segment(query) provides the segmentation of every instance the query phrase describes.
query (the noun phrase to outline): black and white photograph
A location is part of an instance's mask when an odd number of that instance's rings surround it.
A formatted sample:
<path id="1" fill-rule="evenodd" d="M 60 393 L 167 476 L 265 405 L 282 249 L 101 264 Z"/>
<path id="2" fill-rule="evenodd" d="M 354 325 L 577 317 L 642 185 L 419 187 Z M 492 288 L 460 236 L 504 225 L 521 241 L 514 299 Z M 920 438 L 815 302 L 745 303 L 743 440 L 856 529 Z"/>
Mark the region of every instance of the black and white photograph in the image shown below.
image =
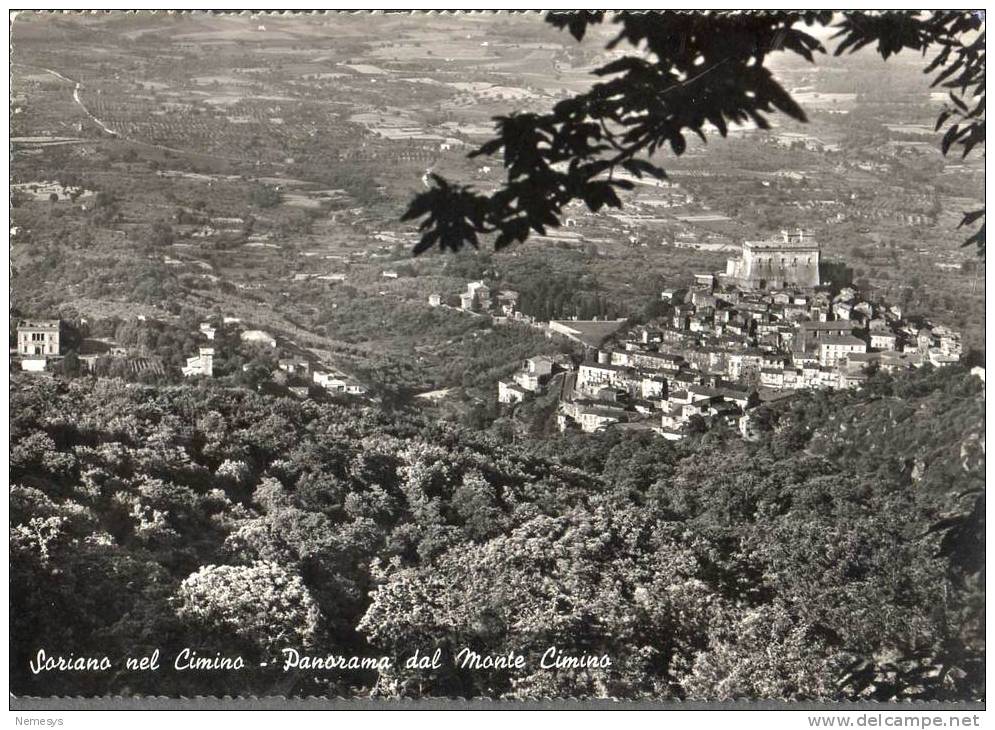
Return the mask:
<path id="1" fill-rule="evenodd" d="M 985 14 L 983 10 L 334 11 L 24 10 L 9 12 L 9 707 L 44 709 L 59 699 L 265 698 L 370 707 L 391 703 L 468 702 L 658 709 L 764 702 L 771 708 L 942 708 L 943 727 L 975 726 L 985 695 Z"/>

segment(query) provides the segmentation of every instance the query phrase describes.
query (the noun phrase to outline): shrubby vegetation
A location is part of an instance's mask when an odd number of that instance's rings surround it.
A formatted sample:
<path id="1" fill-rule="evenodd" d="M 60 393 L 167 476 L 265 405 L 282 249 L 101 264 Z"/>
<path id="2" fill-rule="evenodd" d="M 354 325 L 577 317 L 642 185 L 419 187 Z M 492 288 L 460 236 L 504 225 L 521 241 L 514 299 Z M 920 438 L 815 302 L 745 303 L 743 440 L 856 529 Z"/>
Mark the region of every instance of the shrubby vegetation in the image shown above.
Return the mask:
<path id="1" fill-rule="evenodd" d="M 409 414 L 277 398 L 218 384 L 158 388 L 106 379 L 38 380 L 15 375 L 11 396 L 11 690 L 18 694 L 349 694 L 389 696 L 464 695 L 530 697 L 565 695 L 671 698 L 982 698 L 984 690 L 983 400 L 981 383 L 961 367 L 891 378 L 876 376 L 861 393 L 806 393 L 768 410 L 764 439 L 754 445 L 717 430 L 678 444 L 616 432 L 528 441 L 503 430 L 475 431 Z M 188 646 L 203 656 L 242 654 L 248 667 L 240 672 L 74 673 L 32 675 L 26 668 L 39 649 L 123 658 L 158 648 L 169 658 Z M 283 672 L 257 664 L 285 646 L 313 654 L 388 655 L 398 661 L 387 671 Z M 523 653 L 526 669 L 454 670 L 451 657 L 465 646 L 482 654 Z M 610 655 L 611 667 L 538 670 L 539 656 L 554 646 L 567 655 Z M 400 659 L 439 648 L 445 658 L 441 670 L 405 670 Z"/>
<path id="2" fill-rule="evenodd" d="M 538 265 L 528 271 L 522 273 L 516 283 L 520 293 L 519 308 L 525 313 L 543 322 L 555 319 L 574 317 L 585 320 L 623 317 L 628 313 L 628 309 L 610 301 L 600 289 L 597 280 L 589 274 L 558 272 L 548 265 Z"/>
<path id="3" fill-rule="evenodd" d="M 250 189 L 249 196 L 249 202 L 252 206 L 260 208 L 271 208 L 277 206 L 281 201 L 281 193 L 275 188 L 269 185 L 257 184 Z"/>

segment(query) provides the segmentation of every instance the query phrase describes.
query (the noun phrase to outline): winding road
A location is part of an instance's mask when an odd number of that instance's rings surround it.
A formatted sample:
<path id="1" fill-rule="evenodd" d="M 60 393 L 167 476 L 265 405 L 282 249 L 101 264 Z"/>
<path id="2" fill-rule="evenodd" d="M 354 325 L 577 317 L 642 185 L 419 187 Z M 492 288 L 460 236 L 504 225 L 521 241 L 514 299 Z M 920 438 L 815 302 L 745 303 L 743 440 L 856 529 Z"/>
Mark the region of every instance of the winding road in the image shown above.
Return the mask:
<path id="1" fill-rule="evenodd" d="M 79 94 L 82 87 L 82 82 L 68 77 L 52 69 L 41 67 L 35 67 L 24 64 L 12 64 L 28 68 L 37 68 L 66 82 L 74 85 L 73 96 L 74 102 L 83 110 L 86 115 L 104 131 L 112 136 L 121 137 L 119 133 L 111 129 L 101 120 L 93 115 L 82 101 Z"/>
<path id="2" fill-rule="evenodd" d="M 87 115 L 91 120 L 107 133 L 116 137 L 120 137 L 119 133 L 111 129 L 101 120 L 93 115 L 87 108 L 80 98 L 79 93 L 82 86 L 81 82 L 76 82 L 76 83 L 73 93 L 73 99 Z"/>
<path id="3" fill-rule="evenodd" d="M 245 164 L 252 164 L 252 161 L 234 158 L 230 158 L 206 152 L 194 152 L 129 137 L 111 128 L 103 121 L 95 116 L 87 107 L 81 98 L 80 93 L 84 87 L 82 82 L 71 78 L 53 69 L 25 64 L 15 63 L 14 65 L 43 71 L 61 80 L 74 85 L 72 99 L 88 117 L 106 133 L 120 140 L 182 155 L 195 155 L 203 157 L 207 157 L 232 163 Z"/>

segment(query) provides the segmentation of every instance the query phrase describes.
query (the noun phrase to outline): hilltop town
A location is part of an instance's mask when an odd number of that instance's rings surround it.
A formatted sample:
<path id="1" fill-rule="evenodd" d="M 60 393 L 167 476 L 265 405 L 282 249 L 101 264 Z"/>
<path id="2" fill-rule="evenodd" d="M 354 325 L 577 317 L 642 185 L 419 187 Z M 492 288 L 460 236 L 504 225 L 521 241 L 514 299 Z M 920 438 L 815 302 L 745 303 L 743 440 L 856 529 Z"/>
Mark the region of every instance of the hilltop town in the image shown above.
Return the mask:
<path id="1" fill-rule="evenodd" d="M 739 259 L 730 259 L 724 274 L 697 274 L 687 289 L 666 289 L 659 294 L 667 312 L 650 323 L 630 328 L 623 322 L 550 322 L 549 336 L 565 336 L 584 343 L 586 358 L 576 366 L 568 357 L 529 357 L 512 379 L 498 382 L 498 401 L 509 407 L 554 388 L 558 394 L 557 422 L 561 430 L 574 429 L 591 432 L 613 426 L 653 431 L 668 440 L 678 440 L 720 423 L 739 430 L 745 438 L 754 438 L 756 408 L 801 390 L 818 388 L 857 389 L 876 371 L 892 372 L 930 365 L 938 368 L 959 361 L 962 353 L 961 335 L 945 326 L 903 313 L 901 307 L 869 299 L 851 286 L 840 287 L 819 281 L 819 245 L 805 232 L 783 232 L 780 237 L 744 243 Z"/>

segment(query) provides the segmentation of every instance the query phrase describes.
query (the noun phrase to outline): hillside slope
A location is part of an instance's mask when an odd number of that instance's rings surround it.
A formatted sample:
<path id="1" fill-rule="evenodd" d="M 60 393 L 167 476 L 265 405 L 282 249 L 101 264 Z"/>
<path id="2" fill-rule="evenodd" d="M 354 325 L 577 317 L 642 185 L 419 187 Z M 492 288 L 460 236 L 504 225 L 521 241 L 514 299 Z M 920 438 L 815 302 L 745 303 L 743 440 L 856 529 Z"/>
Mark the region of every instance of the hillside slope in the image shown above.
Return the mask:
<path id="1" fill-rule="evenodd" d="M 874 381 L 867 393 L 806 393 L 784 409 L 774 430 L 757 445 L 717 431 L 677 444 L 612 432 L 531 440 L 428 422 L 417 414 L 387 416 L 370 409 L 273 398 L 236 388 L 139 386 L 111 380 L 58 381 L 14 376 L 11 395 L 11 683 L 15 694 L 179 694 L 268 693 L 406 696 L 594 696 L 721 699 L 733 697 L 966 699 L 983 697 L 983 432 L 982 384 L 961 368 Z M 389 656 L 392 666 L 374 670 L 281 672 L 281 665 L 257 666 L 289 646 L 310 654 Z M 117 668 L 111 672 L 31 674 L 26 667 L 39 651 L 112 658 Z M 237 672 L 174 672 L 171 659 L 186 646 L 207 657 L 242 655 L 248 667 Z M 471 669 L 455 659 L 463 647 L 485 655 L 522 654 L 525 667 Z M 124 671 L 123 659 L 159 649 L 164 670 L 146 674 Z M 439 669 L 405 669 L 404 658 L 440 648 Z M 551 648 L 560 657 L 595 657 L 546 669 L 540 664 Z"/>

